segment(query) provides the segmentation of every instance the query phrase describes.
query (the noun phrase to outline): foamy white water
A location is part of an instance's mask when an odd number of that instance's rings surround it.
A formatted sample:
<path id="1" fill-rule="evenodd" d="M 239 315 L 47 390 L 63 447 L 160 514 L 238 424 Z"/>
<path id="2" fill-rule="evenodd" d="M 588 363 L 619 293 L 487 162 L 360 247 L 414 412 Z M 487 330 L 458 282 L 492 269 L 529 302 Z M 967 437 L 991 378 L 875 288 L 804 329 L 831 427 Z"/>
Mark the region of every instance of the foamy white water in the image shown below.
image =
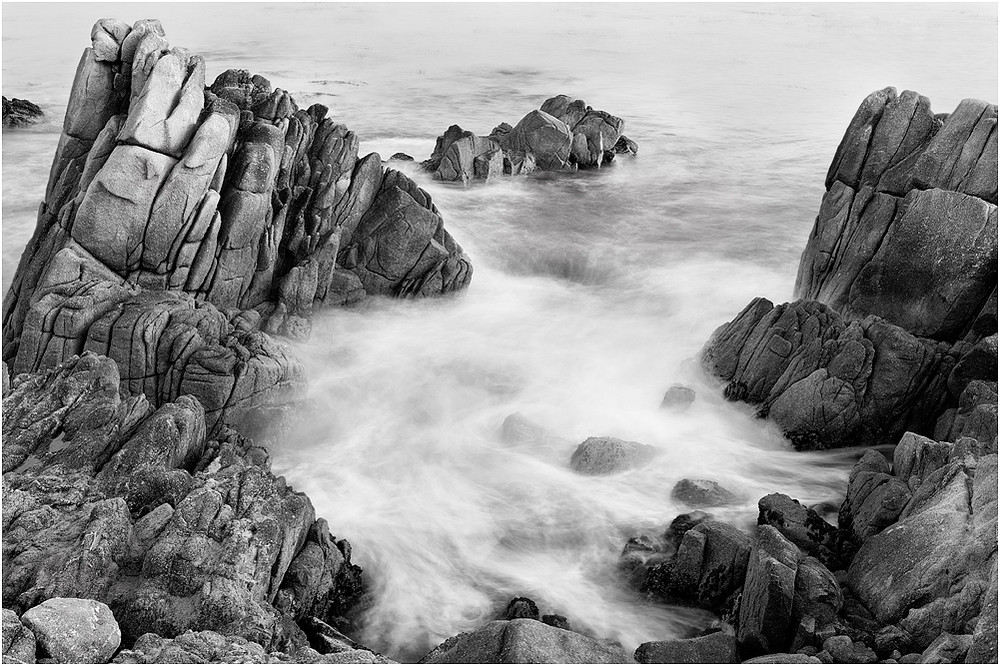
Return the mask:
<path id="1" fill-rule="evenodd" d="M 436 136 L 453 122 L 483 134 L 502 121 L 513 123 L 552 94 L 571 94 L 627 119 L 626 134 L 640 143 L 640 156 L 599 172 L 529 178 L 466 188 L 436 183 L 407 165 L 401 166 L 429 191 L 476 267 L 471 289 L 455 298 L 414 303 L 377 299 L 356 310 L 330 311 L 315 320 L 313 339 L 296 350 L 306 360 L 316 412 L 273 451 L 275 470 L 307 493 L 338 536 L 348 538 L 373 587 L 358 638 L 396 658 L 415 659 L 449 635 L 477 627 L 513 596 L 525 595 L 594 635 L 617 638 L 627 647 L 680 635 L 706 620 L 694 611 L 650 604 L 629 593 L 615 575 L 615 561 L 629 535 L 662 528 L 684 508 L 671 501 L 670 489 L 681 477 L 713 478 L 747 499 L 718 515 L 744 527 L 754 523 L 758 497 L 779 490 L 808 503 L 838 499 L 846 484 L 849 455 L 795 454 L 784 440 L 737 405 L 724 403 L 694 359 L 711 332 L 759 294 L 777 301 L 790 299 L 796 264 L 819 205 L 826 168 L 857 105 L 869 92 L 890 84 L 927 94 L 938 112 L 950 111 L 965 96 L 997 101 L 997 11 L 995 5 L 359 5 L 4 5 L 3 10 L 3 93 L 39 102 L 49 116 L 40 126 L 3 135 L 3 286 L 9 284 L 41 199 L 76 63 L 95 19 L 160 17 L 172 42 L 205 55 L 210 78 L 232 66 L 251 69 L 291 92 L 301 106 L 320 101 L 361 136 L 363 150 L 428 157 Z M 567 465 L 576 444 L 591 435 L 612 435 L 657 446 L 662 454 L 646 468 L 608 477 L 579 477 Z M 565 438 L 545 445 L 510 447 L 499 439 L 500 423 L 517 410 Z M 675 381 L 696 387 L 698 400 L 680 416 L 657 409 L 664 390 Z"/>

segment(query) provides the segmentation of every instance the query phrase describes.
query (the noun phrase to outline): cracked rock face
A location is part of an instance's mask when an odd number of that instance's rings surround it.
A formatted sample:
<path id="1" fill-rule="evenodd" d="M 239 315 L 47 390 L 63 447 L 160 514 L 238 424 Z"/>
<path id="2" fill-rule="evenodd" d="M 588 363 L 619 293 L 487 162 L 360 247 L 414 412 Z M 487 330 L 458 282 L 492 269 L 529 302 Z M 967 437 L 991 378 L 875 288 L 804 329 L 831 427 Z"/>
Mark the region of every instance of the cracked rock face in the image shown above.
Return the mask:
<path id="1" fill-rule="evenodd" d="M 360 589 L 360 569 L 352 564 L 349 543 L 333 538 L 324 519 L 317 520 L 310 500 L 270 473 L 267 453 L 226 428 L 209 440 L 203 405 L 186 395 L 155 409 L 144 394 L 124 391 L 115 361 L 86 352 L 42 374 L 15 375 L 3 399 L 3 607 L 24 610 L 56 597 L 80 597 L 102 602 L 112 609 L 126 646 L 148 631 L 169 639 L 190 629 L 209 630 L 254 641 L 267 649 L 288 650 L 306 640 L 294 622 L 312 615 L 335 624 Z"/>
<path id="2" fill-rule="evenodd" d="M 966 98 L 945 118 L 932 114 L 929 99 L 909 90 L 898 95 L 893 87 L 870 95 L 859 108 L 838 149 L 826 179 L 827 191 L 800 264 L 795 291 L 798 298 L 819 300 L 848 316 L 878 315 L 919 336 L 954 341 L 968 330 L 997 284 L 997 105 Z"/>
<path id="3" fill-rule="evenodd" d="M 799 301 L 776 306 L 758 297 L 733 320 L 718 329 L 702 352 L 702 363 L 707 372 L 726 382 L 726 397 L 758 406 L 758 414 L 774 421 L 799 449 L 824 449 L 847 445 L 874 445 L 897 440 L 905 430 L 928 430 L 947 399 L 947 376 L 955 361 L 949 344 L 915 337 L 901 328 L 875 317 L 849 322 L 826 305 L 813 301 Z"/>
<path id="4" fill-rule="evenodd" d="M 473 271 L 467 256 L 447 231 L 429 196 L 405 175 L 382 167 L 379 155 L 358 156 L 358 137 L 319 105 L 301 111 L 286 92 L 245 71 L 227 70 L 206 90 L 204 59 L 169 44 L 158 21 L 144 20 L 132 25 L 104 18 L 92 30 L 92 44 L 81 56 L 35 232 L 24 252 L 3 306 L 3 358 L 15 373 L 40 370 L 88 349 L 114 358 L 130 391 L 141 391 L 157 406 L 187 392 L 203 401 L 211 427 L 222 418 L 232 423 L 264 402 L 285 399 L 301 382 L 301 366 L 256 329 L 298 337 L 308 335 L 308 317 L 316 307 L 356 302 L 368 293 L 392 296 L 434 296 L 465 288 Z"/>

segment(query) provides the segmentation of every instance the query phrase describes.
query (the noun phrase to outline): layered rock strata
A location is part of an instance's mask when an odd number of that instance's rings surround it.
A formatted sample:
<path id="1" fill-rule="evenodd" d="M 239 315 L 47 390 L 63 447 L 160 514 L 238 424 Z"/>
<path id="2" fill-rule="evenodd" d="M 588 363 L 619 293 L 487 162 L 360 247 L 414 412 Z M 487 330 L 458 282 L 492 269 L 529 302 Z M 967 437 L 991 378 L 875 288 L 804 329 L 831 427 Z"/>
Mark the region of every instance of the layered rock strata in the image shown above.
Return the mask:
<path id="1" fill-rule="evenodd" d="M 827 176 L 827 192 L 800 263 L 795 293 L 802 300 L 777 306 L 758 298 L 733 320 L 718 329 L 701 354 L 705 371 L 725 382 L 726 397 L 755 405 L 759 414 L 776 422 L 798 449 L 894 443 L 907 430 L 953 441 L 968 429 L 979 430 L 997 419 L 977 380 L 995 386 L 997 315 L 997 106 L 965 99 L 952 114 L 931 114 L 929 100 L 909 90 L 900 95 L 888 87 L 869 96 L 861 106 L 841 142 Z"/>
<path id="2" fill-rule="evenodd" d="M 23 254 L 3 307 L 3 358 L 16 373 L 37 370 L 88 350 L 114 357 L 131 390 L 141 390 L 158 404 L 187 393 L 202 399 L 212 421 L 221 412 L 241 413 L 278 398 L 298 381 L 302 369 L 257 330 L 300 337 L 308 334 L 308 316 L 318 307 L 354 302 L 368 294 L 406 297 L 439 295 L 466 287 L 472 275 L 468 258 L 444 227 L 442 217 L 429 196 L 404 174 L 383 167 L 378 154 L 358 155 L 358 137 L 319 104 L 301 111 L 288 93 L 243 70 L 225 71 L 206 89 L 203 58 L 168 44 L 158 20 L 144 20 L 131 25 L 105 18 L 94 26 L 91 45 L 81 57 L 35 232 Z"/>
<path id="3" fill-rule="evenodd" d="M 313 617 L 337 624 L 360 589 L 360 569 L 351 562 L 351 545 L 332 536 L 325 520 L 317 518 L 309 499 L 270 473 L 268 453 L 229 429 L 209 438 L 204 407 L 187 395 L 155 408 L 142 392 L 132 393 L 121 383 L 116 362 L 87 352 L 41 374 L 18 374 L 3 388 L 3 607 L 24 612 L 50 599 L 70 596 L 102 602 L 112 609 L 126 647 L 148 632 L 170 639 L 192 629 L 242 637 L 268 650 L 288 651 L 307 642 L 297 623 Z"/>
<path id="4" fill-rule="evenodd" d="M 594 109 L 581 100 L 559 95 L 545 101 L 539 109 L 530 112 L 514 126 L 504 123 L 498 126 L 487 136 L 479 136 L 454 124 L 437 140 L 432 156 L 421 164 L 424 169 L 433 173 L 435 179 L 446 181 L 488 180 L 506 175 L 523 175 L 536 170 L 555 171 L 571 171 L 581 168 L 595 169 L 614 160 L 618 154 L 636 155 L 638 145 L 623 135 L 625 121 L 604 111 Z"/>

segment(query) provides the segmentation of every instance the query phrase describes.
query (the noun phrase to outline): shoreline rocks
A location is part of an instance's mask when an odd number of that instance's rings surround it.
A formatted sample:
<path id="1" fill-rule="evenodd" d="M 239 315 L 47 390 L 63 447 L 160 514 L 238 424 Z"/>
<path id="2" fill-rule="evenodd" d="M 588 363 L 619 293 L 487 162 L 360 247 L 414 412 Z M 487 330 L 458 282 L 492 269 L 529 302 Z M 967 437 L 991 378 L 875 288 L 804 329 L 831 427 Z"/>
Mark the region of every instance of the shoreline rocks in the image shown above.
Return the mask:
<path id="1" fill-rule="evenodd" d="M 18 128 L 33 124 L 44 115 L 40 107 L 30 101 L 23 99 L 2 97 L 2 124 L 4 128 Z"/>
<path id="2" fill-rule="evenodd" d="M 437 139 L 432 156 L 420 164 L 423 169 L 430 172 L 436 180 L 467 183 L 473 180 L 488 181 L 499 177 L 525 175 L 534 171 L 572 171 L 591 168 L 596 169 L 614 160 L 617 154 L 637 155 L 638 145 L 623 135 L 625 121 L 604 111 L 595 110 L 583 101 L 560 95 L 546 100 L 539 109 L 529 112 L 514 126 L 503 122 L 487 136 L 479 136 L 454 124 Z"/>
<path id="3" fill-rule="evenodd" d="M 187 395 L 155 408 L 143 394 L 122 390 L 115 361 L 86 352 L 42 374 L 13 376 L 3 401 L 4 609 L 44 609 L 48 599 L 73 596 L 107 604 L 121 629 L 122 644 L 129 646 L 146 632 L 170 639 L 189 630 L 210 630 L 251 640 L 268 650 L 287 650 L 306 643 L 297 622 L 314 616 L 336 624 L 361 591 L 360 568 L 351 563 L 351 544 L 333 537 L 325 520 L 317 518 L 309 499 L 270 473 L 267 452 L 225 427 L 210 439 L 203 406 Z M 41 644 L 42 625 L 33 619 L 41 610 L 26 616 Z"/>

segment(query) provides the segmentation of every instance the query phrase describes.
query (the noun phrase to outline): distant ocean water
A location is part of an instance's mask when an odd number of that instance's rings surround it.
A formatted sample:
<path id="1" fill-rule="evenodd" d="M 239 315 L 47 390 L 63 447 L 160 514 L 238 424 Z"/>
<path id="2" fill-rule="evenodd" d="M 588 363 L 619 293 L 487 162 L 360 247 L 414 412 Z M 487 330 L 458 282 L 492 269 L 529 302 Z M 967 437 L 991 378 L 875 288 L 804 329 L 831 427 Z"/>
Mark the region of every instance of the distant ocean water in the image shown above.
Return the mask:
<path id="1" fill-rule="evenodd" d="M 673 483 L 684 477 L 716 479 L 747 499 L 718 515 L 746 527 L 754 522 L 757 497 L 778 490 L 808 503 L 839 499 L 850 467 L 845 456 L 793 453 L 781 437 L 738 405 L 725 403 L 699 373 L 695 357 L 713 330 L 759 294 L 778 302 L 790 299 L 796 266 L 820 203 L 826 169 L 854 111 L 868 92 L 890 85 L 928 95 L 936 112 L 950 112 L 964 96 L 997 101 L 997 8 L 995 4 L 401 4 L 4 4 L 3 5 L 3 94 L 33 100 L 48 113 L 42 124 L 3 134 L 3 289 L 34 226 L 77 61 L 97 17 L 161 18 L 171 43 L 204 55 L 210 79 L 230 67 L 250 69 L 290 92 L 302 107 L 319 101 L 360 136 L 362 153 L 429 155 L 437 135 L 454 123 L 483 134 L 504 120 L 512 124 L 551 95 L 566 93 L 626 119 L 626 134 L 640 144 L 640 154 L 598 172 L 519 179 L 465 188 L 433 182 L 411 164 L 399 165 L 428 190 L 476 268 L 472 287 L 456 298 L 418 302 L 371 301 L 362 308 L 319 315 L 311 342 L 296 346 L 311 375 L 310 395 L 323 409 L 273 451 L 275 470 L 309 495 L 338 537 L 348 537 L 373 586 L 358 638 L 396 658 L 415 659 L 446 637 L 478 626 L 513 596 L 528 596 L 590 634 L 618 639 L 627 647 L 681 635 L 705 619 L 696 612 L 647 603 L 625 589 L 614 569 L 625 539 L 642 531 L 659 531 L 684 508 L 669 498 Z M 605 478 L 580 477 L 567 468 L 575 444 L 592 435 L 612 435 L 657 446 L 663 452 L 649 467 Z M 518 410 L 566 439 L 540 447 L 510 447 L 498 437 L 503 417 Z M 665 388 L 676 381 L 696 387 L 699 399 L 685 414 L 665 414 L 657 408 Z"/>

